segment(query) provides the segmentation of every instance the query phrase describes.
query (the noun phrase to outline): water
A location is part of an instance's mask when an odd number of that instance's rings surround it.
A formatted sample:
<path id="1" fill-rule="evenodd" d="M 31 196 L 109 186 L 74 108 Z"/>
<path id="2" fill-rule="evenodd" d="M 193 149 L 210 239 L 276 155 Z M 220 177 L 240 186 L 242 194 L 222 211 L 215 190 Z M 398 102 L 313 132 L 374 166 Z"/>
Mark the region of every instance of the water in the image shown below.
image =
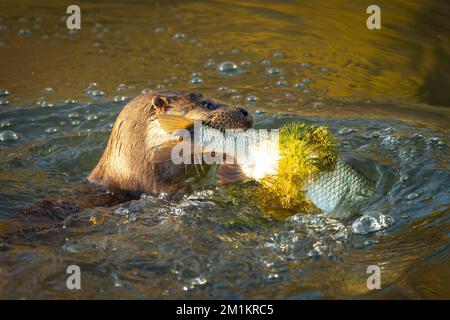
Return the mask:
<path id="1" fill-rule="evenodd" d="M 18 6 L 4 0 L 0 5 L 0 243 L 0 297 L 5 298 L 427 298 L 449 298 L 448 185 L 449 102 L 448 91 L 448 5 L 443 1 L 409 3 L 397 0 L 382 6 L 382 31 L 365 30 L 365 2 L 313 1 L 301 4 L 291 1 L 273 3 L 260 1 L 236 2 L 133 2 L 127 5 L 104 3 L 82 4 L 82 30 L 68 33 L 62 18 L 66 4 L 44 1 Z M 359 217 L 341 221 L 322 215 L 297 214 L 286 218 L 268 215 L 252 197 L 252 185 L 199 190 L 177 202 L 149 196 L 111 207 L 92 208 L 55 220 L 18 217 L 17 210 L 42 199 L 69 199 L 76 196 L 104 149 L 112 124 L 119 111 L 132 97 L 151 88 L 176 88 L 194 90 L 233 105 L 242 105 L 254 114 L 256 128 L 277 128 L 290 121 L 314 122 L 329 127 L 338 139 L 341 155 L 377 182 L 377 190 Z M 66 290 L 66 268 L 75 263 L 82 269 L 82 291 L 74 292 Z M 368 265 L 379 265 L 382 271 L 382 290 L 371 291 L 366 287 Z"/>

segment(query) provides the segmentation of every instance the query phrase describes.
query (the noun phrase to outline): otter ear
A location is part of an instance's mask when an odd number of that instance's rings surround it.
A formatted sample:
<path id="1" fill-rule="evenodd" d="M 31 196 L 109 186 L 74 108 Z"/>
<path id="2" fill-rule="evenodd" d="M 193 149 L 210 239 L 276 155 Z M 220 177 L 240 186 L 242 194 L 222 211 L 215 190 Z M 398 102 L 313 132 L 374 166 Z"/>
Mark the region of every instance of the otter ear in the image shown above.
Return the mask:
<path id="1" fill-rule="evenodd" d="M 161 96 L 156 96 L 152 98 L 152 108 L 159 112 L 165 111 L 168 108 L 169 104 L 168 100 L 165 97 Z"/>

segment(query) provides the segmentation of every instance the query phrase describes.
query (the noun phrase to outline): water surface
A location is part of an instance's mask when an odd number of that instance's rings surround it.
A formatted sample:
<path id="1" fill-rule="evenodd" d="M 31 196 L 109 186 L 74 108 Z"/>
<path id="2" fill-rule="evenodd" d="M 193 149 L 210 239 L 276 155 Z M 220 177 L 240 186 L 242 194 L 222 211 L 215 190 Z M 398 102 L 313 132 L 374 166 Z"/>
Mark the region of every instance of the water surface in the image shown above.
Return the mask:
<path id="1" fill-rule="evenodd" d="M 239 1 L 133 1 L 125 5 L 105 1 L 81 2 L 82 30 L 68 33 L 63 18 L 67 4 L 62 1 L 38 1 L 19 3 L 4 0 L 0 5 L 0 251 L 0 298 L 449 298 L 448 186 L 449 100 L 449 7 L 446 1 L 391 1 L 382 3 L 382 30 L 370 31 L 365 27 L 366 3 L 362 1 Z M 194 90 L 233 105 L 241 105 L 253 113 L 258 128 L 276 128 L 289 121 L 314 122 L 328 126 L 337 136 L 342 156 L 378 181 L 376 193 L 361 213 L 378 212 L 387 217 L 386 225 L 374 232 L 354 224 L 357 216 L 348 221 L 333 220 L 325 215 L 297 214 L 283 221 L 266 215 L 252 198 L 251 185 L 199 190 L 178 201 L 148 196 L 110 208 L 91 208 L 58 221 L 46 219 L 18 220 L 17 211 L 25 205 L 44 199 L 68 199 L 100 158 L 116 115 L 131 98 L 148 89 L 171 88 Z M 67 291 L 65 269 L 72 263 L 82 267 L 82 291 Z M 368 265 L 379 265 L 382 271 L 382 289 L 371 291 L 366 287 Z"/>

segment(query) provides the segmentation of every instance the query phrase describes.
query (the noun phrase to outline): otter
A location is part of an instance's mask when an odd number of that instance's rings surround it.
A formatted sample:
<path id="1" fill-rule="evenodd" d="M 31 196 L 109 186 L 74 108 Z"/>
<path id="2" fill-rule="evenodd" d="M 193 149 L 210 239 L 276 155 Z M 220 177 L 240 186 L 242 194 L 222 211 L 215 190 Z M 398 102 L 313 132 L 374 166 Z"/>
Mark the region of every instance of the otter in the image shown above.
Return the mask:
<path id="1" fill-rule="evenodd" d="M 162 129 L 157 119 L 157 115 L 164 114 L 179 115 L 194 120 L 200 120 L 217 129 L 246 129 L 252 127 L 253 123 L 252 116 L 243 108 L 230 106 L 197 93 L 179 90 L 154 90 L 136 97 L 127 104 L 120 112 L 112 128 L 110 136 L 103 154 L 95 167 L 88 177 L 89 184 L 81 183 L 74 186 L 67 194 L 64 200 L 56 199 L 46 199 L 25 207 L 20 212 L 28 217 L 44 217 L 54 220 L 63 220 L 68 216 L 85 208 L 100 207 L 108 207 L 139 198 L 142 193 L 157 195 L 164 193 L 171 195 L 183 194 L 189 188 L 186 180 L 193 171 L 186 170 L 185 165 L 176 165 L 170 161 L 158 161 L 166 146 L 173 144 L 173 136 Z"/>
<path id="2" fill-rule="evenodd" d="M 154 90 L 135 98 L 126 105 L 117 117 L 105 150 L 97 165 L 87 179 L 95 184 L 102 186 L 113 192 L 119 192 L 146 193 L 154 195 L 162 193 L 172 194 L 184 190 L 187 174 L 184 165 L 176 165 L 170 161 L 160 162 L 158 157 L 165 147 L 173 144 L 172 137 L 160 126 L 156 115 L 163 114 L 177 115 L 194 120 L 199 120 L 217 129 L 246 129 L 252 127 L 253 123 L 252 117 L 245 109 L 238 107 L 232 107 L 199 94 L 180 90 Z"/>

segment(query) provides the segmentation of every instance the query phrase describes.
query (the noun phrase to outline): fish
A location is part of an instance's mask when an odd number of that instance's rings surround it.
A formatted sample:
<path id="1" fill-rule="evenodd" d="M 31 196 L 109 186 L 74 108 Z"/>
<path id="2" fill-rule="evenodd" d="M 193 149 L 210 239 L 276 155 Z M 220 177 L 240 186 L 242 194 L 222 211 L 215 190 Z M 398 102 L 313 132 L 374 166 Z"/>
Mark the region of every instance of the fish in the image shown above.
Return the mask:
<path id="1" fill-rule="evenodd" d="M 184 157 L 185 161 L 193 155 L 196 163 L 216 161 L 218 165 L 217 172 L 217 181 L 219 185 L 234 183 L 250 180 L 265 183 L 280 173 L 280 161 L 289 155 L 281 149 L 279 137 L 280 132 L 277 128 L 272 130 L 256 129 L 221 130 L 181 116 L 162 114 L 157 117 L 162 128 L 166 131 L 179 136 L 180 130 L 184 130 L 185 143 L 190 145 L 184 147 L 189 157 Z M 375 183 L 358 170 L 337 156 L 330 169 L 319 170 L 317 173 L 308 175 L 301 187 L 302 196 L 320 210 L 332 216 L 345 217 L 355 214 L 368 200 L 375 190 Z M 317 154 L 312 152 L 303 156 L 310 164 L 316 161 Z M 173 159 L 173 146 L 170 146 L 171 154 Z M 194 131 L 194 139 L 189 135 Z M 194 147 L 190 144 L 194 142 Z M 168 161 L 167 157 L 163 161 Z"/>
<path id="2" fill-rule="evenodd" d="M 348 217 L 358 212 L 367 202 L 375 190 L 375 183 L 359 171 L 339 158 L 336 162 L 335 166 L 333 170 L 321 172 L 314 177 L 311 177 L 305 184 L 305 197 L 309 200 L 318 208 L 324 212 L 328 213 L 333 216 L 340 217 Z"/>

